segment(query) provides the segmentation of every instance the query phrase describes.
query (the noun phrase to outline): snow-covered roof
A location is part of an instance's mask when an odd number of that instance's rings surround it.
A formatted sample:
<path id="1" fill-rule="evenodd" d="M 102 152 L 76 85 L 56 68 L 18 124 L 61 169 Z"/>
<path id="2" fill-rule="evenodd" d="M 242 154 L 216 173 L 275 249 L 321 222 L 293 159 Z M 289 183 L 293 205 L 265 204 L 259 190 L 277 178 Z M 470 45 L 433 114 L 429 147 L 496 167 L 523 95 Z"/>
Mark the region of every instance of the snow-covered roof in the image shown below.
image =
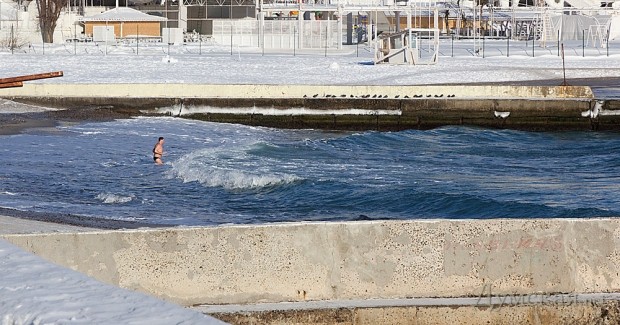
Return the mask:
<path id="1" fill-rule="evenodd" d="M 166 21 L 166 18 L 147 14 L 131 8 L 123 7 L 118 7 L 96 15 L 88 17 L 84 17 L 80 20 L 85 22 L 100 21 Z"/>

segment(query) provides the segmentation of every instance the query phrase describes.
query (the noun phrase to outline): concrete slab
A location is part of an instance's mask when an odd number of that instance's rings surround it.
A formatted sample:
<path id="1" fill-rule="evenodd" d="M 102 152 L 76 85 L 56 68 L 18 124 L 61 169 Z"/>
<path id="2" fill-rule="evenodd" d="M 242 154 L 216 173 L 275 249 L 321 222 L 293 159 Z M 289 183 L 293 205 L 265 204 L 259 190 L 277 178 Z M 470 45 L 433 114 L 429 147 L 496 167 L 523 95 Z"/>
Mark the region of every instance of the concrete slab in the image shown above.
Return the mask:
<path id="1" fill-rule="evenodd" d="M 554 295 L 531 294 L 529 295 L 513 295 L 497 297 L 438 298 L 384 299 L 315 301 L 299 302 L 254 304 L 244 305 L 196 306 L 192 308 L 235 324 L 338 324 L 342 325 L 377 324 L 468 324 L 472 325 L 505 324 L 573 324 L 617 324 L 620 320 L 620 294 L 576 294 Z"/>
<path id="2" fill-rule="evenodd" d="M 366 299 L 389 299 L 413 297 L 475 297 L 485 290 L 490 296 L 531 294 L 620 292 L 620 220 L 612 218 L 595 219 L 504 219 L 482 220 L 429 220 L 288 223 L 257 225 L 228 225 L 224 226 L 88 232 L 65 234 L 4 235 L 7 240 L 29 251 L 108 283 L 145 292 L 184 305 L 207 304 L 246 304 L 250 303 Z"/>
<path id="3" fill-rule="evenodd" d="M 342 308 L 352 309 L 357 308 L 415 307 L 446 307 L 469 306 L 499 309 L 505 307 L 521 305 L 547 304 L 566 305 L 585 303 L 590 304 L 612 301 L 620 302 L 620 293 L 561 294 L 521 294 L 498 296 L 487 296 L 482 291 L 480 296 L 476 297 L 444 298 L 416 298 L 394 299 L 367 299 L 337 300 L 269 303 L 247 304 L 207 305 L 191 306 L 191 308 L 208 314 L 219 313 L 239 313 L 273 311 L 337 309 Z"/>
<path id="4" fill-rule="evenodd" d="M 386 96 L 393 99 L 397 96 L 410 96 L 417 95 L 434 97 L 439 96 L 450 96 L 458 99 L 471 98 L 493 99 L 498 98 L 511 99 L 509 98 L 542 99 L 577 98 L 588 99 L 593 98 L 592 90 L 586 86 L 483 85 L 331 85 L 291 85 L 281 84 L 277 85 L 207 84 L 169 84 L 132 84 L 130 88 L 125 84 L 41 84 L 26 84 L 22 87 L 3 89 L 0 94 L 3 98 L 19 97 L 100 98 L 228 98 L 236 99 L 253 98 L 265 98 L 269 99 L 278 98 L 289 99 L 300 98 L 324 98 L 328 95 L 336 97 L 345 94 L 348 98 L 351 94 L 356 97 L 379 95 Z"/>
<path id="5" fill-rule="evenodd" d="M 259 312 L 223 313 L 216 313 L 212 315 L 233 324 L 256 324 L 283 325 L 294 324 L 301 325 L 305 324 L 372 325 L 378 324 L 387 325 L 430 325 L 435 324 L 450 325 L 454 324 L 465 325 L 563 325 L 567 324 L 576 325 L 604 324 L 613 325 L 620 323 L 619 306 L 618 301 L 605 301 L 591 304 L 586 303 L 558 305 L 531 304 L 494 308 L 471 306 L 436 306 L 357 308 L 320 309 L 306 310 L 272 310 Z"/>

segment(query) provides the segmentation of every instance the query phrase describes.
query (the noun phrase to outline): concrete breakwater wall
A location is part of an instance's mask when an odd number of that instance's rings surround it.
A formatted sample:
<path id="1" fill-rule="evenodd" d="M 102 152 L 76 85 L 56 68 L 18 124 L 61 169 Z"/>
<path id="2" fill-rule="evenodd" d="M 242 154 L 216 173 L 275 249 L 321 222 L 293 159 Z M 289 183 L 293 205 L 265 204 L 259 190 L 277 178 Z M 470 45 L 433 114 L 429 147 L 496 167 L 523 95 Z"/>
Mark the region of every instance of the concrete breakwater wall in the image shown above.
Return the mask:
<path id="1" fill-rule="evenodd" d="M 102 281 L 126 288 L 135 289 L 186 305 L 205 304 L 240 304 L 269 302 L 364 299 L 386 299 L 420 297 L 470 297 L 519 294 L 620 292 L 620 219 L 496 219 L 492 220 L 427 220 L 293 223 L 156 229 L 70 233 L 7 235 L 2 237 L 16 245 L 61 265 L 75 269 Z"/>
<path id="2" fill-rule="evenodd" d="M 440 85 L 426 86 L 297 85 L 213 85 L 179 84 L 28 84 L 21 88 L 0 89 L 0 97 L 31 103 L 70 108 L 108 107 L 150 114 L 166 114 L 210 121 L 287 128 L 308 128 L 358 130 L 381 130 L 426 129 L 447 125 L 467 125 L 489 127 L 537 130 L 620 130 L 620 102 L 594 100 L 590 87 L 572 86 Z"/>
<path id="3" fill-rule="evenodd" d="M 591 88 L 582 86 L 521 86 L 499 85 L 344 85 L 250 85 L 228 84 L 79 84 L 30 83 L 18 88 L 7 88 L 0 90 L 0 97 L 101 98 L 224 98 L 235 99 L 252 98 L 281 99 L 298 98 L 311 98 L 364 97 L 399 98 L 419 96 L 419 98 L 441 96 L 445 98 L 517 98 L 537 99 L 584 98 L 593 98 Z"/>

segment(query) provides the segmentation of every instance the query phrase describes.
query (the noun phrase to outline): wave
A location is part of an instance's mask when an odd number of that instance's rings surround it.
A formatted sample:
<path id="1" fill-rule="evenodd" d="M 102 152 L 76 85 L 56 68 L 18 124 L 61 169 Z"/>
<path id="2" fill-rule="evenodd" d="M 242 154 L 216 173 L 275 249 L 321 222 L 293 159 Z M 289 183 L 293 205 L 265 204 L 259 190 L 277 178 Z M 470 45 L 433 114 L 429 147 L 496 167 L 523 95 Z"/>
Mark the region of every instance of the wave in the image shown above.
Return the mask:
<path id="1" fill-rule="evenodd" d="M 264 175 L 252 174 L 236 170 L 213 170 L 205 173 L 197 171 L 186 173 L 181 172 L 177 174 L 185 182 L 189 182 L 196 181 L 205 186 L 210 187 L 222 187 L 229 190 L 248 189 L 254 189 L 274 186 L 292 183 L 301 179 L 292 175 Z"/>
<path id="2" fill-rule="evenodd" d="M 118 204 L 127 203 L 133 200 L 133 196 L 126 196 L 110 193 L 101 193 L 96 196 L 97 197 L 95 198 L 99 200 L 106 204 Z"/>
<path id="3" fill-rule="evenodd" d="M 204 149 L 195 151 L 180 158 L 172 163 L 173 168 L 169 172 L 169 177 L 179 178 L 184 182 L 197 182 L 206 187 L 221 187 L 230 190 L 255 189 L 290 184 L 302 180 L 299 176 L 284 173 L 271 171 L 269 167 L 269 161 L 263 161 L 263 163 L 257 165 L 244 157 L 247 153 L 243 151 L 226 150 L 218 149 Z"/>
<path id="4" fill-rule="evenodd" d="M 555 206 L 543 201 L 524 201 L 517 197 L 510 198 L 490 197 L 484 195 L 461 192 L 441 191 L 432 191 L 402 187 L 378 189 L 365 188 L 365 192 L 359 189 L 350 191 L 333 189 L 332 196 L 322 196 L 328 191 L 322 190 L 313 199 L 317 202 L 321 202 L 321 208 L 328 212 L 323 215 L 338 215 L 348 220 L 414 219 L 476 219 L 499 218 L 559 218 L 611 216 L 619 215 L 617 211 L 603 209 L 598 207 L 574 207 L 565 205 Z M 344 188 L 343 185 L 336 188 Z"/>

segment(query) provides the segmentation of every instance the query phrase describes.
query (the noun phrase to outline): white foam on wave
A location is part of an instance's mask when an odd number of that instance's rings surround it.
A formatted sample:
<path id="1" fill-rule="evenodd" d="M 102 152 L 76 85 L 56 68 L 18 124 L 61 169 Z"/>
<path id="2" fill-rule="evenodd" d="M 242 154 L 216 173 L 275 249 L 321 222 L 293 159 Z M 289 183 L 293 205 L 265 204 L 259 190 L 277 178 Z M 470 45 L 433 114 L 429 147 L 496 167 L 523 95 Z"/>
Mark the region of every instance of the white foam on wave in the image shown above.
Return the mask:
<path id="1" fill-rule="evenodd" d="M 163 114 L 178 115 L 182 116 L 187 115 L 212 113 L 217 114 L 252 114 L 272 116 L 289 116 L 312 115 L 399 115 L 403 113 L 399 110 L 381 109 L 377 110 L 361 109 L 351 108 L 353 109 L 315 109 L 302 107 L 300 108 L 287 108 L 249 107 L 218 107 L 194 105 L 182 106 L 177 105 L 168 107 L 156 108 L 157 113 Z"/>
<path id="2" fill-rule="evenodd" d="M 16 193 L 11 192 L 7 191 L 2 191 L 1 193 L 0 191 L 0 195 L 5 195 L 14 196 L 18 194 Z"/>
<path id="3" fill-rule="evenodd" d="M 101 193 L 96 196 L 97 197 L 95 198 L 99 200 L 106 204 L 119 204 L 126 203 L 132 201 L 133 197 L 131 196 L 126 196 L 110 193 Z"/>
<path id="4" fill-rule="evenodd" d="M 97 131 L 79 131 L 80 134 L 85 135 L 93 135 L 102 134 L 105 132 Z"/>
<path id="5" fill-rule="evenodd" d="M 236 170 L 218 170 L 214 169 L 206 172 L 198 171 L 179 172 L 178 175 L 184 182 L 189 182 L 196 181 L 205 186 L 210 187 L 222 187 L 226 189 L 253 189 L 290 183 L 300 179 L 292 175 L 261 175 L 253 174 Z"/>
<path id="6" fill-rule="evenodd" d="M 231 156 L 231 152 L 225 152 L 214 150 L 199 150 L 186 155 L 172 163 L 173 168 L 170 172 L 170 176 L 178 178 L 185 182 L 197 182 L 206 187 L 222 187 L 229 190 L 252 189 L 275 186 L 293 183 L 302 179 L 295 175 L 270 171 L 267 166 L 248 166 L 247 162 L 244 162 Z"/>

